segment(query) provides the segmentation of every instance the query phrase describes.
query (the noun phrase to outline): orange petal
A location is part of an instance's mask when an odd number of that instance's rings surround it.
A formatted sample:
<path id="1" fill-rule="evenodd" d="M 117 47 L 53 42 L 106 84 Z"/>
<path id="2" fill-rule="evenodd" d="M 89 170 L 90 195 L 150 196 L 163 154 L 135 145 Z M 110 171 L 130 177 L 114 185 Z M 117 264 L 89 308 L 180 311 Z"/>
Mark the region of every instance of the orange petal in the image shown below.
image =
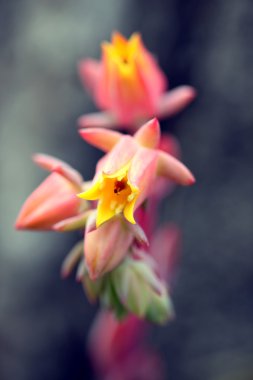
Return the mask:
<path id="1" fill-rule="evenodd" d="M 74 186 L 65 178 L 57 173 L 53 173 L 48 177 L 47 177 L 33 193 L 28 197 L 21 210 L 16 221 L 16 229 L 28 229 L 47 230 L 52 229 L 53 225 L 60 221 L 71 217 L 78 214 L 81 202 L 75 195 L 78 189 Z"/>
<path id="2" fill-rule="evenodd" d="M 86 128 L 88 129 L 83 129 L 79 130 L 79 132 L 81 136 L 85 141 L 94 146 L 100 149 L 105 152 L 109 151 L 118 143 L 120 139 L 123 135 L 121 133 L 114 131 L 104 129 L 100 128 Z"/>

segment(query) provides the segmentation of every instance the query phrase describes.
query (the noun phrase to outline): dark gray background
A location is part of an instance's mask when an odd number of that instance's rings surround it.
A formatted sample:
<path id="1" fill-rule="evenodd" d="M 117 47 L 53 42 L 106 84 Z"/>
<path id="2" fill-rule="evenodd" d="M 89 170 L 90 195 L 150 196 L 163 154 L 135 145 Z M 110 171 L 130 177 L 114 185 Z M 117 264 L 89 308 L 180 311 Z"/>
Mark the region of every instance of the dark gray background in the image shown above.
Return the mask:
<path id="1" fill-rule="evenodd" d="M 63 158 L 81 171 L 88 180 L 92 177 L 95 161 L 98 155 L 79 138 L 76 129 L 76 119 L 80 114 L 96 110 L 91 99 L 82 89 L 76 73 L 76 63 L 82 57 L 99 57 L 100 41 L 110 38 L 111 30 L 118 30 L 128 36 L 134 31 L 140 31 L 147 47 L 159 57 L 159 61 L 169 78 L 171 88 L 184 83 L 192 85 L 198 90 L 198 99 L 179 116 L 162 123 L 163 128 L 174 132 L 182 145 L 184 162 L 191 168 L 197 179 L 196 185 L 191 188 L 178 188 L 161 211 L 161 220 L 175 220 L 183 231 L 183 248 L 181 266 L 172 292 L 178 318 L 166 328 L 152 328 L 152 344 L 162 353 L 168 372 L 167 378 L 173 380 L 247 380 L 253 378 L 253 236 L 252 232 L 253 194 L 252 160 L 253 156 L 253 107 L 252 102 L 253 80 L 253 4 L 251 0 L 222 0 L 196 1 L 192 0 L 140 1 L 30 0 L 0 0 L 0 161 L 1 165 L 0 292 L 0 380 L 36 380 L 93 379 L 85 351 L 85 343 L 89 326 L 96 311 L 86 300 L 79 285 L 72 279 L 63 282 L 59 277 L 60 263 L 77 238 L 78 234 L 65 235 L 49 233 L 18 233 L 13 230 L 13 223 L 23 201 L 46 175 L 30 162 L 31 153 L 42 151 Z"/>

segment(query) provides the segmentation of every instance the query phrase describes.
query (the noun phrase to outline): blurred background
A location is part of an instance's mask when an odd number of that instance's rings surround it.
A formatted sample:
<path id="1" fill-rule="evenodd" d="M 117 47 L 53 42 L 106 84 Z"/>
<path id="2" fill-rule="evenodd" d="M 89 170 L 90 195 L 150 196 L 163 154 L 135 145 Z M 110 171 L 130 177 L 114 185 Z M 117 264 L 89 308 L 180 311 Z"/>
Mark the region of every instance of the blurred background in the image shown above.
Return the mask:
<path id="1" fill-rule="evenodd" d="M 0 165 L 1 171 L 0 226 L 0 380 L 36 380 L 94 379 L 85 348 L 88 331 L 97 309 L 88 304 L 80 286 L 71 278 L 62 282 L 59 273 L 62 260 L 79 236 L 74 234 L 16 232 L 13 228 L 14 221 L 24 200 L 46 175 L 31 162 L 33 152 L 45 152 L 65 160 L 81 171 L 87 180 L 92 177 L 96 160 L 100 156 L 77 136 L 76 120 L 82 113 L 94 111 L 95 107 L 80 83 L 76 70 L 77 61 L 84 57 L 100 58 L 100 41 L 109 39 L 113 30 L 118 30 L 128 37 L 135 31 L 140 31 L 147 48 L 155 54 L 169 79 L 171 88 L 181 84 L 190 84 L 198 90 L 197 100 L 177 117 L 162 123 L 163 128 L 175 134 L 181 143 L 184 162 L 191 168 L 197 179 L 196 185 L 190 188 L 177 188 L 161 213 L 161 219 L 175 221 L 183 231 L 183 245 L 182 258 L 173 294 L 177 317 L 172 324 L 152 328 L 152 343 L 162 355 L 169 380 L 253 380 L 253 221 L 253 178 L 252 174 L 253 154 L 253 108 L 252 103 L 253 81 L 253 4 L 251 0 L 148 0 L 110 0 L 104 1 L 70 0 L 0 0 Z"/>

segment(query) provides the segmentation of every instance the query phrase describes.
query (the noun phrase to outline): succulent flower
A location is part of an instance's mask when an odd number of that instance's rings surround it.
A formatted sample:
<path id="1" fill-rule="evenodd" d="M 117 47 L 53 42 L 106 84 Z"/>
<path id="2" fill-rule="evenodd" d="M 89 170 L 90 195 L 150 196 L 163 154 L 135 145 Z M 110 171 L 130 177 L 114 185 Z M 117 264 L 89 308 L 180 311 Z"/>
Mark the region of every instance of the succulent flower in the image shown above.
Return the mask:
<path id="1" fill-rule="evenodd" d="M 167 82 L 166 78 L 153 55 L 148 51 L 144 45 L 140 34 L 135 33 L 127 40 L 120 33 L 116 32 L 112 34 L 112 42 L 102 42 L 102 56 L 100 61 L 89 59 L 82 60 L 79 64 L 79 71 L 80 77 L 83 83 L 91 92 L 98 107 L 106 112 L 84 115 L 79 120 L 80 127 L 107 127 L 120 126 L 136 128 L 147 119 L 155 116 L 159 118 L 170 116 L 178 112 L 191 102 L 195 96 L 195 90 L 189 86 L 181 86 L 174 90 L 166 93 Z"/>
<path id="2" fill-rule="evenodd" d="M 98 200 L 96 225 L 98 227 L 105 222 L 122 213 L 127 221 L 131 223 L 135 223 L 134 212 L 145 200 L 153 188 L 154 180 L 158 177 L 164 177 L 184 185 L 190 185 L 195 182 L 194 178 L 190 171 L 179 161 L 176 158 L 157 148 L 160 141 L 160 127 L 157 119 L 152 119 L 140 128 L 133 137 L 109 130 L 101 129 L 84 129 L 80 131 L 81 136 L 88 142 L 108 152 L 102 160 L 97 166 L 97 171 L 92 184 L 90 188 L 84 192 L 81 193 L 77 196 L 87 200 Z"/>

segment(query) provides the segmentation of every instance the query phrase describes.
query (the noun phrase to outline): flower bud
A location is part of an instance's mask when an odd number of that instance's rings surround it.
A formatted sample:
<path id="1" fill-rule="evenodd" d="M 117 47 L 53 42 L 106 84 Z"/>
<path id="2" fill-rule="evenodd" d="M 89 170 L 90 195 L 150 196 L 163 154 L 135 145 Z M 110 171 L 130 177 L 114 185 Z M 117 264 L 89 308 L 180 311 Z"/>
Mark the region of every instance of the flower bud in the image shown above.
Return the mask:
<path id="1" fill-rule="evenodd" d="M 134 237 L 131 231 L 127 226 L 122 217 L 116 217 L 96 229 L 92 229 L 89 233 L 89 229 L 86 229 L 84 243 L 84 255 L 90 278 L 94 280 L 115 268 L 124 258 L 134 238 Z"/>
<path id="2" fill-rule="evenodd" d="M 131 312 L 141 318 L 146 318 L 146 319 L 156 323 L 162 324 L 174 316 L 172 303 L 168 294 L 165 283 L 160 279 L 156 272 L 155 264 L 150 256 L 147 256 L 147 260 L 143 254 L 137 259 L 128 256 L 122 264 L 111 273 L 111 277 L 114 287 L 115 292 L 122 303 L 129 312 Z"/>
<path id="3" fill-rule="evenodd" d="M 81 190 L 77 185 L 70 182 L 67 178 L 55 172 L 49 175 L 33 193 L 28 198 L 25 202 L 19 214 L 15 225 L 17 229 L 49 230 L 52 229 L 55 224 L 65 219 L 76 216 L 80 212 L 82 205 L 82 201 L 76 197 L 76 193 Z"/>

